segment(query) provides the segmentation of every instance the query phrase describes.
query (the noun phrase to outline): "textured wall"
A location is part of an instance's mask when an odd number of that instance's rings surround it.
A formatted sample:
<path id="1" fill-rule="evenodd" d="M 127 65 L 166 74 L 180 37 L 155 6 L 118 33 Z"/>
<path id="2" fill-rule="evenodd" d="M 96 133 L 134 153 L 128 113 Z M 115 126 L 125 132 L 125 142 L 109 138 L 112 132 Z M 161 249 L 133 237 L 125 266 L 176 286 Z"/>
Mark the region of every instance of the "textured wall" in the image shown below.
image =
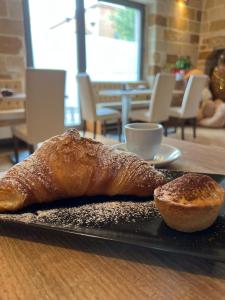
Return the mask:
<path id="1" fill-rule="evenodd" d="M 22 5 L 21 0 L 0 0 L 0 79 L 18 79 L 23 81 L 24 74 L 25 60 L 24 39 L 23 20 L 22 9 Z"/>
<path id="2" fill-rule="evenodd" d="M 149 0 L 147 6 L 147 20 L 148 24 L 147 35 L 148 56 L 147 60 L 148 66 L 148 78 L 151 80 L 156 73 L 163 69 L 167 68 L 173 64 L 174 64 L 178 56 L 190 56 L 193 64 L 196 65 L 198 56 L 198 50 L 200 29 L 202 12 L 202 0 L 189 0 L 188 5 L 182 4 L 175 0 Z"/>
<path id="3" fill-rule="evenodd" d="M 206 60 L 214 50 L 225 49 L 225 0 L 203 0 L 203 9 L 201 29 L 200 42 L 199 48 L 198 67 L 204 70 Z"/>
<path id="4" fill-rule="evenodd" d="M 190 0 L 188 4 L 181 6 L 177 0 L 142 0 L 138 1 L 146 4 L 146 17 L 144 55 L 144 69 L 145 77 L 152 79 L 155 73 L 167 67 L 175 62 L 178 56 L 183 55 L 190 55 L 194 66 L 198 60 L 199 68 L 204 68 L 205 60 L 214 49 L 225 48 L 225 0 Z M 10 78 L 23 80 L 24 73 L 25 59 L 24 38 L 22 8 L 22 0 L 0 0 L 0 78 Z"/>
<path id="5" fill-rule="evenodd" d="M 25 56 L 24 37 L 23 23 L 22 4 L 22 0 L 0 0 L 0 81 L 3 82 L 8 79 L 13 79 L 16 85 L 24 87 Z M 0 139 L 4 138 L 8 138 L 12 135 L 9 127 L 0 127 Z"/>

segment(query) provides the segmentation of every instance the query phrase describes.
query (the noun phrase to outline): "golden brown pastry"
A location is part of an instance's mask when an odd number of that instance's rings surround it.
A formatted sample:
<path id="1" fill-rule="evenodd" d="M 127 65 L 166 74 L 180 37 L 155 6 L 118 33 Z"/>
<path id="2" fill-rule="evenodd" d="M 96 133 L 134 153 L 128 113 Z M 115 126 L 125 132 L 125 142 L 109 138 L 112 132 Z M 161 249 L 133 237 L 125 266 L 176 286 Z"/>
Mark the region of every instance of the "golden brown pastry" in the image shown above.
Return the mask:
<path id="1" fill-rule="evenodd" d="M 154 193 L 155 202 L 166 224 L 170 227 L 179 231 L 188 232 L 200 231 L 208 227 L 213 224 L 217 217 L 224 200 L 224 189 L 215 181 L 211 177 L 204 175 L 192 173 L 188 173 L 156 189 Z"/>
<path id="2" fill-rule="evenodd" d="M 65 133 L 54 137 L 48 140 L 32 155 L 26 160 L 12 167 L 0 181 L 0 212 L 14 210 L 24 207 L 33 203 L 50 202 L 58 199 L 76 197 L 85 195 L 89 196 L 96 195 L 132 195 L 143 196 L 152 195 L 155 188 L 164 183 L 164 175 L 155 169 L 143 160 L 134 155 L 112 149 L 111 147 L 90 139 L 80 137 L 78 131 L 74 130 L 70 130 Z"/>

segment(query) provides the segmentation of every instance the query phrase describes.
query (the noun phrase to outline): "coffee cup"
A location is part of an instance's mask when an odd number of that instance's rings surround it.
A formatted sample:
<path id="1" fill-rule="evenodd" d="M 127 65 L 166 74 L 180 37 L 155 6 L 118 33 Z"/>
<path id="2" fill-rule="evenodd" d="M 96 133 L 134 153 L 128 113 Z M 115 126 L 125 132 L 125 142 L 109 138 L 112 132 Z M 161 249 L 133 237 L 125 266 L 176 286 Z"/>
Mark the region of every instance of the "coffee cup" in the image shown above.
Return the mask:
<path id="1" fill-rule="evenodd" d="M 142 158 L 146 160 L 152 160 L 157 153 L 159 149 L 162 140 L 163 132 L 163 126 L 159 124 L 153 123 L 133 123 L 125 125 L 126 142 L 127 150 L 136 154 Z"/>

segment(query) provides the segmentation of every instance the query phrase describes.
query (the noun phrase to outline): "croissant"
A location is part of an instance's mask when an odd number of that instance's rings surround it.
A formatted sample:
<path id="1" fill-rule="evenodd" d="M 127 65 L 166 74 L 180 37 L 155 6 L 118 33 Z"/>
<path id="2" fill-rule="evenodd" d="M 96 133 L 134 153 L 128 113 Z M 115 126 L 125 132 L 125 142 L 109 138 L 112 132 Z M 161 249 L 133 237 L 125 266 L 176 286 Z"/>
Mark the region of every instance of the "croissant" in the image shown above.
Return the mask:
<path id="1" fill-rule="evenodd" d="M 20 209 L 33 203 L 37 203 L 50 202 L 59 199 L 69 198 L 81 196 L 106 195 L 128 195 L 145 196 L 152 195 L 155 188 L 164 183 L 164 175 L 160 172 L 156 170 L 149 164 L 135 155 L 115 150 L 111 147 L 91 139 L 80 137 L 79 132 L 74 129 L 65 132 L 64 134 L 53 137 L 43 143 L 41 147 L 37 150 L 27 159 L 10 168 L 6 174 L 0 180 L 0 212 Z"/>

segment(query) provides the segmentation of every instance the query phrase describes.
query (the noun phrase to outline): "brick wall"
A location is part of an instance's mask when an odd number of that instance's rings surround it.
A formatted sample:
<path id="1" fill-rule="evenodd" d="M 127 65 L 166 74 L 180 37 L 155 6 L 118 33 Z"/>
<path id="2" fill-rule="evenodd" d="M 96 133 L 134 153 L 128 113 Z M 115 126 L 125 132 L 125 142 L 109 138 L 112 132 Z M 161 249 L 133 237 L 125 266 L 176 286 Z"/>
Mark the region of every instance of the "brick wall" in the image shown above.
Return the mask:
<path id="1" fill-rule="evenodd" d="M 148 67 L 147 74 L 150 81 L 154 78 L 155 73 L 159 72 L 160 70 L 169 68 L 177 60 L 178 56 L 190 56 L 194 67 L 197 63 L 200 29 L 202 13 L 202 0 L 189 0 L 188 5 L 182 4 L 175 0 L 149 0 L 147 6 L 147 26 L 148 54 L 147 61 Z"/>
<path id="2" fill-rule="evenodd" d="M 203 0 L 203 9 L 202 18 L 201 31 L 199 47 L 198 67 L 203 70 L 205 69 L 205 65 L 206 61 L 213 51 L 221 49 L 225 49 L 225 0 Z"/>
<path id="3" fill-rule="evenodd" d="M 23 84 L 24 78 L 25 59 L 24 36 L 23 23 L 22 4 L 22 0 L 0 0 L 0 79 L 19 79 Z"/>

